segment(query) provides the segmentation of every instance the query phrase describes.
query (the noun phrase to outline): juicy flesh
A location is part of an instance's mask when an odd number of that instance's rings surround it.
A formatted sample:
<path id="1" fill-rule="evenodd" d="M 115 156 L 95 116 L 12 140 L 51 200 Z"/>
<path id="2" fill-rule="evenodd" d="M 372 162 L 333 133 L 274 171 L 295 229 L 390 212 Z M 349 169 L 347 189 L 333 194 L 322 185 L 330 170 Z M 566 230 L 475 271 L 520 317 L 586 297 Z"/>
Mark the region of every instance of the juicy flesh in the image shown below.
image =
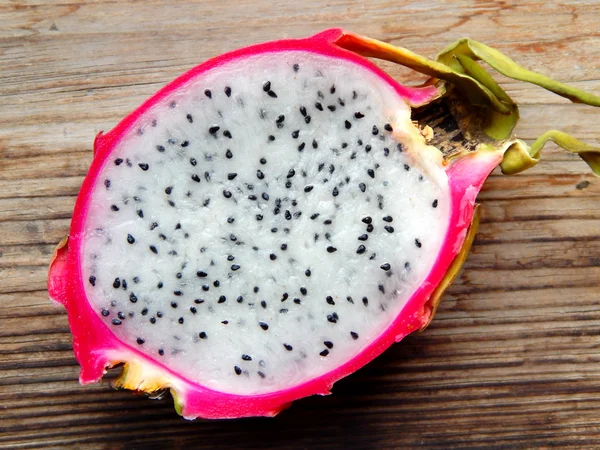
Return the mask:
<path id="1" fill-rule="evenodd" d="M 387 83 L 366 68 L 347 61 L 299 51 L 267 54 L 230 62 L 202 74 L 142 115 L 116 146 L 100 172 L 89 205 L 81 254 L 83 279 L 88 300 L 109 329 L 123 341 L 190 380 L 216 390 L 240 394 L 268 393 L 298 385 L 332 370 L 353 358 L 385 331 L 429 273 L 443 241 L 449 213 L 447 180 L 442 169 L 419 159 L 421 142 L 410 122 L 410 110 Z"/>

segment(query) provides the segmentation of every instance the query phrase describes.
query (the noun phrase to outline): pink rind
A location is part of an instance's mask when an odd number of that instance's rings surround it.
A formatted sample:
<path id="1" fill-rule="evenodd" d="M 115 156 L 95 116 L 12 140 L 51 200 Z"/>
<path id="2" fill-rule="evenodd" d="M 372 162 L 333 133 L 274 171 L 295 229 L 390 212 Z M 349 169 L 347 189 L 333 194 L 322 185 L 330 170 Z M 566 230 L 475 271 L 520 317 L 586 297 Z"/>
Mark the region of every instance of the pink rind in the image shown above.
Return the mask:
<path id="1" fill-rule="evenodd" d="M 73 336 L 74 353 L 81 366 L 80 380 L 82 384 L 97 382 L 106 372 L 107 368 L 134 359 L 141 361 L 164 373 L 166 379 L 172 380 L 170 387 L 175 393 L 183 416 L 187 418 L 234 418 L 252 416 L 273 416 L 290 405 L 295 400 L 312 395 L 327 395 L 335 382 L 359 369 L 379 355 L 392 344 L 418 329 L 428 321 L 431 311 L 424 305 L 443 277 L 462 244 L 473 213 L 476 195 L 490 172 L 501 160 L 501 154 L 493 152 L 470 154 L 458 158 L 446 168 L 452 199 L 450 225 L 439 256 L 427 279 L 408 301 L 401 313 L 384 333 L 350 361 L 330 372 L 300 385 L 273 393 L 250 396 L 228 394 L 208 389 L 182 377 L 156 361 L 117 339 L 92 309 L 86 299 L 80 264 L 80 249 L 90 196 L 98 174 L 117 143 L 145 112 L 180 86 L 204 71 L 238 58 L 265 52 L 302 50 L 351 61 L 368 69 L 393 87 L 398 94 L 412 104 L 422 103 L 438 94 L 436 89 L 417 89 L 402 86 L 366 59 L 335 46 L 335 41 L 345 33 L 342 29 L 331 29 L 307 39 L 269 42 L 225 54 L 201 64 L 167 85 L 106 134 L 99 133 L 94 144 L 94 159 L 77 200 L 72 221 L 68 245 L 59 250 L 50 268 L 48 284 L 50 297 L 67 308 L 70 326 Z"/>

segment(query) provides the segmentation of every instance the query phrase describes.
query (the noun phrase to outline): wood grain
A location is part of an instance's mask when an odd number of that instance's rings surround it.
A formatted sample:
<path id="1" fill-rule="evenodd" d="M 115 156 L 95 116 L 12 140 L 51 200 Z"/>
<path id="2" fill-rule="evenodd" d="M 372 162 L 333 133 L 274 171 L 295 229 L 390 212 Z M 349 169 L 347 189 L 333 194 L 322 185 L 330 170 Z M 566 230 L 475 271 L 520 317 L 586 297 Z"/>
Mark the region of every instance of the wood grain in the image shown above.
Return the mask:
<path id="1" fill-rule="evenodd" d="M 577 158 L 549 147 L 544 162 L 525 174 L 510 178 L 494 172 L 482 191 L 482 226 L 461 276 L 446 295 L 433 324 L 424 333 L 408 337 L 365 368 L 335 385 L 332 396 L 303 399 L 274 419 L 187 422 L 174 413 L 171 398 L 155 401 L 110 389 L 108 382 L 80 387 L 65 311 L 49 303 L 46 288 L 47 262 L 54 246 L 67 232 L 77 191 L 90 163 L 93 138 L 99 130 L 109 130 L 134 107 L 174 77 L 207 58 L 247 44 L 285 37 L 302 37 L 335 25 L 401 45 L 430 56 L 455 39 L 467 35 L 495 46 L 528 67 L 581 88 L 600 93 L 600 8 L 596 1 L 433 1 L 377 0 L 360 3 L 341 1 L 270 2 L 263 0 L 232 2 L 94 1 L 0 0 L 0 363 L 0 448 L 261 448 L 543 448 L 547 447 L 598 448 L 600 431 L 600 183 Z M 600 144 L 599 110 L 570 103 L 533 87 L 500 77 L 509 93 L 522 104 L 519 136 L 531 140 L 549 128 L 561 128 L 592 144 Z M 414 84 L 423 78 L 399 67 L 383 64 L 398 80 Z"/>

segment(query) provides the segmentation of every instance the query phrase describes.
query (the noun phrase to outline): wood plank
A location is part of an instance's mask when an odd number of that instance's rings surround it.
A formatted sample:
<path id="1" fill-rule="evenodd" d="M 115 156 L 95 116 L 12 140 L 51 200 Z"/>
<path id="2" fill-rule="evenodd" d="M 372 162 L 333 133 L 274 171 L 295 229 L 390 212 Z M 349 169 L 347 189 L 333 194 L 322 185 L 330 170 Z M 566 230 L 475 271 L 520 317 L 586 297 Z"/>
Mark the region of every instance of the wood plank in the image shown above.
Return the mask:
<path id="1" fill-rule="evenodd" d="M 368 366 L 335 385 L 332 396 L 303 399 L 274 419 L 187 422 L 174 413 L 170 396 L 154 401 L 109 387 L 118 370 L 111 370 L 102 383 L 80 387 L 66 312 L 49 302 L 46 287 L 47 263 L 56 243 L 68 232 L 74 201 L 91 161 L 94 135 L 114 127 L 124 116 L 167 82 L 207 58 L 248 44 L 284 37 L 303 37 L 335 25 L 400 45 L 431 57 L 455 39 L 467 35 L 494 46 L 527 67 L 595 93 L 600 93 L 600 9 L 597 2 L 561 0 L 556 2 L 439 1 L 375 0 L 355 5 L 343 0 L 307 0 L 302 4 L 248 0 L 236 2 L 147 0 L 142 2 L 17 0 L 0 4 L 0 226 L 0 448 L 252 448 L 321 449 L 377 448 L 597 448 L 600 437 L 600 354 L 600 179 L 591 175 L 582 160 L 549 144 L 540 164 L 526 173 L 507 178 L 495 170 L 481 191 L 482 222 L 472 250 L 457 281 L 449 288 L 430 327 L 394 346 Z M 564 130 L 591 144 L 600 145 L 597 109 L 570 103 L 541 89 L 498 76 L 504 87 L 522 106 L 517 135 L 530 142 L 550 127 Z M 416 85 L 425 77 L 382 61 L 379 65 L 400 81 Z"/>

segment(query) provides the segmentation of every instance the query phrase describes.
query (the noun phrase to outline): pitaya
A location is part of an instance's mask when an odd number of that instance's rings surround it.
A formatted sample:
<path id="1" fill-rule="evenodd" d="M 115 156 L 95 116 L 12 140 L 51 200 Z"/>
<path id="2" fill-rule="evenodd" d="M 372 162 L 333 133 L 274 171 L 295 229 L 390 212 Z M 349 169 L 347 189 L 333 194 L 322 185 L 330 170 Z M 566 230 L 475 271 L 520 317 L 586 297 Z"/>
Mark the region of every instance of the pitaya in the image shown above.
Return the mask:
<path id="1" fill-rule="evenodd" d="M 394 342 L 430 323 L 442 294 L 464 262 L 477 226 L 476 195 L 491 170 L 500 164 L 505 173 L 516 173 L 536 163 L 542 146 L 549 138 L 581 157 L 600 174 L 599 151 L 555 130 L 544 135 L 530 147 L 510 135 L 519 115 L 516 105 L 475 60 L 482 59 L 504 75 L 539 85 L 574 101 L 600 106 L 600 99 L 526 70 L 491 48 L 465 39 L 444 50 L 435 62 L 384 43 L 333 28 L 307 39 L 270 42 L 223 55 L 198 66 L 163 88 L 107 134 L 99 133 L 94 144 L 95 157 L 77 200 L 69 236 L 59 244 L 50 267 L 49 290 L 51 298 L 67 307 L 82 384 L 98 381 L 110 366 L 125 363 L 116 386 L 155 394 L 170 389 L 179 413 L 188 418 L 227 418 L 275 415 L 294 400 L 314 394 L 328 394 L 334 382 L 365 365 Z M 433 77 L 418 89 L 401 86 L 363 56 L 388 59 Z"/>

